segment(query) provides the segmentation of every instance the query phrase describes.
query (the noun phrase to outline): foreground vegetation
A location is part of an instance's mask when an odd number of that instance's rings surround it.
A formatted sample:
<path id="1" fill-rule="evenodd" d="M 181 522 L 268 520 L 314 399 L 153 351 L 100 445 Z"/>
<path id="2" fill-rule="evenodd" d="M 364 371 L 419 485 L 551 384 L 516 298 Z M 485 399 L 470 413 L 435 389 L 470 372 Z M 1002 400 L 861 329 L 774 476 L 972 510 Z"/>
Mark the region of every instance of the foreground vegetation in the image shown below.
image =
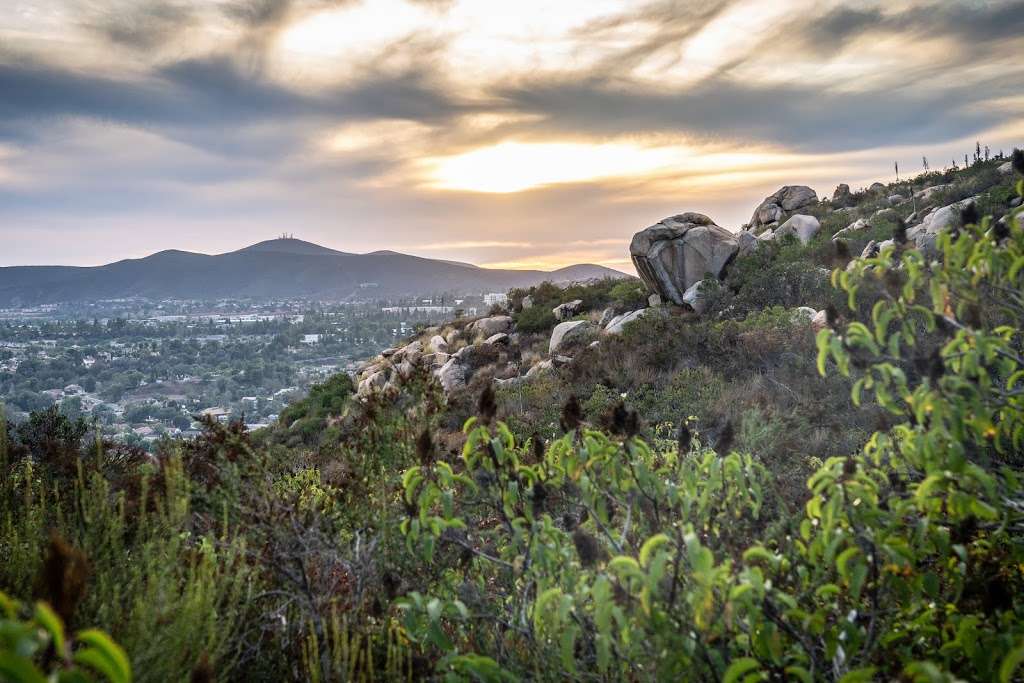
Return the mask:
<path id="1" fill-rule="evenodd" d="M 1024 227 L 1019 219 L 1002 224 L 967 213 L 956 230 L 941 235 L 935 262 L 897 240 L 876 256 L 832 269 L 828 287 L 815 274 L 830 245 L 785 243 L 758 252 L 759 268 L 735 269 L 715 304 L 709 316 L 648 317 L 581 353 L 570 366 L 496 393 L 486 373 L 449 401 L 428 377 L 412 377 L 398 396 L 356 401 L 350 379 L 340 375 L 282 414 L 279 426 L 253 434 L 211 422 L 196 441 L 172 444 L 156 457 L 82 433 L 57 414 L 0 436 L 0 588 L 7 617 L 0 632 L 0 676 L 20 680 L 9 662 L 121 680 L 97 663 L 117 660 L 117 651 L 86 630 L 75 647 L 57 634 L 101 626 L 123 647 L 138 680 L 652 680 L 1017 680 L 1024 658 L 1024 491 L 1020 481 L 1024 455 Z M 639 295 L 627 285 L 600 284 L 573 294 L 595 306 L 629 307 Z M 807 304 L 828 310 L 828 328 L 816 333 L 791 307 Z M 23 647 L 10 634 L 19 628 L 37 635 L 38 643 Z M 542 338 L 550 320 L 519 320 Z"/>

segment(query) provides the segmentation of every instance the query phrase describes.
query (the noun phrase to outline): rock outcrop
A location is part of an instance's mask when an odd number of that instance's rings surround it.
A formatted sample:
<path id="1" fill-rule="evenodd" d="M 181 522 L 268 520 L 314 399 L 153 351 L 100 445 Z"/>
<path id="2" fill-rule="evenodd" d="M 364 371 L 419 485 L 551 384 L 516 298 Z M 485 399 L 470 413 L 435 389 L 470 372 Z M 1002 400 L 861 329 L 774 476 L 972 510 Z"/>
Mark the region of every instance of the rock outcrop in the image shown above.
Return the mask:
<path id="1" fill-rule="evenodd" d="M 554 354 L 563 347 L 574 341 L 581 339 L 596 331 L 596 326 L 591 322 L 584 320 L 579 320 L 575 321 L 569 321 L 560 323 L 553 328 L 549 343 L 549 353 Z"/>
<path id="2" fill-rule="evenodd" d="M 668 218 L 634 235 L 630 245 L 631 258 L 638 273 L 651 292 L 660 296 L 662 300 L 682 305 L 685 291 L 709 274 L 713 277 L 721 277 L 725 268 L 738 251 L 737 235 L 717 225 L 707 216 L 697 213 L 685 213 Z"/>
<path id="3" fill-rule="evenodd" d="M 579 313 L 583 308 L 583 300 L 577 299 L 572 301 L 566 302 L 559 305 L 551 310 L 556 320 L 563 321 L 570 319 Z"/>
<path id="4" fill-rule="evenodd" d="M 470 325 L 470 329 L 485 338 L 489 337 L 502 332 L 507 332 L 511 330 L 513 326 L 513 320 L 510 316 L 502 315 L 479 319 Z"/>
<path id="5" fill-rule="evenodd" d="M 835 240 L 845 237 L 855 232 L 858 232 L 870 227 L 870 223 L 864 218 L 860 218 L 846 227 L 839 230 L 833 235 L 832 239 Z"/>
<path id="6" fill-rule="evenodd" d="M 814 190 L 806 186 L 784 186 L 764 200 L 755 210 L 750 222 L 750 228 L 756 235 L 768 227 L 778 223 L 788 214 L 818 203 L 818 198 Z"/>
<path id="7" fill-rule="evenodd" d="M 775 239 L 781 238 L 788 235 L 795 235 L 805 246 L 817 234 L 820 229 L 820 222 L 813 216 L 797 214 L 792 216 L 784 223 L 773 231 L 773 235 Z"/>

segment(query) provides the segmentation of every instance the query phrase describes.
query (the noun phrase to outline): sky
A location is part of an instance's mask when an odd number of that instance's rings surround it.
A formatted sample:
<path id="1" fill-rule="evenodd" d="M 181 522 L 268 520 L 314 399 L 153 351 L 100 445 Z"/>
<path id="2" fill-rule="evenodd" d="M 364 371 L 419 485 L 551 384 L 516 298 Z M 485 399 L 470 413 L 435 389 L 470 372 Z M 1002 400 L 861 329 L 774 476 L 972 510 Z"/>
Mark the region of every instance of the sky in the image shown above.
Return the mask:
<path id="1" fill-rule="evenodd" d="M 905 175 L 952 164 L 980 142 L 994 152 L 1024 145 L 1024 0 L 698 0 L 3 0 L 0 4 L 0 265 L 49 264 L 94 265 L 171 248 L 218 254 L 285 233 L 350 253 L 387 249 L 496 267 L 549 269 L 584 261 L 629 271 L 628 242 L 633 233 L 670 215 L 695 210 L 734 230 L 747 221 L 760 200 L 784 184 L 806 184 L 826 196 L 842 181 L 855 188 L 894 179 L 894 161 Z"/>

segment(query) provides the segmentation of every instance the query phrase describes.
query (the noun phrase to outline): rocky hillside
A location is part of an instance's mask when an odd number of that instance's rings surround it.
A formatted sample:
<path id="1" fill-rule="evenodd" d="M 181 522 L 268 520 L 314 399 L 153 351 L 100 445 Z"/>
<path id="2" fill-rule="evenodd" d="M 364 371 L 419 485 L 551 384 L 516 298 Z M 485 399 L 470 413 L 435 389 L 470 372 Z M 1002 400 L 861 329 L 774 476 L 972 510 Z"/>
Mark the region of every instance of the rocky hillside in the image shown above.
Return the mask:
<path id="1" fill-rule="evenodd" d="M 560 286 L 548 282 L 512 290 L 508 311 L 425 329 L 367 363 L 355 378 L 339 374 L 284 410 L 275 426 L 254 433 L 210 420 L 197 440 L 164 443 L 156 457 L 96 438 L 55 411 L 35 415 L 8 434 L 0 418 L 0 558 L 0 591 L 9 596 L 0 626 L 20 639 L 8 659 L 50 652 L 56 623 L 104 628 L 122 645 L 139 680 L 752 681 L 1014 681 L 1024 665 L 1024 521 L 1024 211 L 1024 152 L 1009 167 L 990 163 L 857 191 L 842 186 L 822 201 L 808 187 L 786 186 L 760 204 L 744 230 L 726 230 L 702 213 L 681 213 L 637 232 L 628 247 L 641 278 Z M 34 662 L 54 669 L 68 663 L 47 654 Z M 38 598 L 50 601 L 58 614 L 28 607 Z"/>
<path id="2" fill-rule="evenodd" d="M 966 170 L 927 174 L 901 183 L 879 184 L 854 192 L 846 185 L 838 186 L 831 197 L 820 199 L 809 186 L 783 186 L 755 208 L 750 223 L 737 230 L 725 229 L 700 212 L 681 213 L 635 233 L 628 250 L 642 281 L 568 289 L 547 286 L 513 290 L 510 310 L 501 315 L 456 321 L 424 330 L 407 344 L 368 361 L 356 376 L 358 396 L 397 396 L 403 383 L 423 372 L 432 376 L 452 402 L 492 382 L 514 422 L 521 419 L 526 430 L 531 415 L 523 399 L 542 385 L 562 400 L 574 393 L 590 405 L 602 403 L 599 398 L 671 391 L 672 386 L 714 375 L 726 390 L 726 399 L 708 403 L 703 419 L 713 428 L 729 420 L 801 434 L 781 412 L 797 415 L 806 424 L 848 435 L 840 415 L 819 419 L 815 384 L 821 382 L 812 366 L 813 338 L 846 304 L 830 284 L 832 270 L 890 247 L 920 250 L 928 259 L 936 256 L 936 237 L 983 213 L 1002 225 L 1021 202 L 1012 189 L 1014 177 L 1009 160 L 978 163 Z M 649 423 L 674 419 L 679 411 L 695 408 L 668 400 L 652 414 L 644 414 Z M 676 349 L 681 336 L 695 339 L 692 346 Z M 833 445 L 839 451 L 857 438 L 842 438 Z M 751 377 L 731 388 L 745 372 Z"/>

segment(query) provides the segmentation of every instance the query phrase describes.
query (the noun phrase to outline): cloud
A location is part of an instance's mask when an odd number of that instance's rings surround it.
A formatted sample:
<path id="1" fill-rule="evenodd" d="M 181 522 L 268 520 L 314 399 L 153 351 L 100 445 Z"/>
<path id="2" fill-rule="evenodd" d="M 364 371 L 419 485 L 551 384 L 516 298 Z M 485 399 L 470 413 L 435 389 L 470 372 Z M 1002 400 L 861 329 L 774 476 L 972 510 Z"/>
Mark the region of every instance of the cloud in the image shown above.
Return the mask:
<path id="1" fill-rule="evenodd" d="M 151 51 L 163 46 L 194 25 L 198 18 L 197 12 L 193 6 L 180 1 L 176 2 L 168 0 L 153 0 L 153 1 L 130 6 L 101 10 L 95 19 L 85 19 L 84 25 L 112 43 L 140 51 Z"/>
<path id="2" fill-rule="evenodd" d="M 1006 97 L 1024 92 L 1024 0 L 981 2 L 951 0 L 823 1 L 562 0 L 543 15 L 529 11 L 543 0 L 488 4 L 485 0 L 40 0 L 52 12 L 23 15 L 0 5 L 0 194 L 1 238 L 31 236 L 52 223 L 84 235 L 130 225 L 165 246 L 190 247 L 156 234 L 163 229 L 194 236 L 222 226 L 224 247 L 296 227 L 345 250 L 411 247 L 442 257 L 449 249 L 468 259 L 499 261 L 617 260 L 631 232 L 681 210 L 702 210 L 728 226 L 747 218 L 754 203 L 784 182 L 856 183 L 891 168 L 891 159 L 948 158 L 951 145 L 1020 120 L 1024 102 Z M 503 185 L 521 191 L 502 196 L 469 192 L 511 172 L 509 151 L 528 150 L 526 180 Z M 440 192 L 423 169 L 431 160 L 475 159 L 453 188 Z M 292 60 L 285 49 L 296 32 L 324 43 Z M 415 2 L 399 22 L 378 10 Z M 574 153 L 587 172 L 556 172 Z M 636 148 L 620 165 L 601 153 Z M 735 22 L 747 11 L 755 31 Z M 680 152 L 664 170 L 660 154 Z M 61 246 L 50 240 L 37 245 L 43 253 Z M 652 162 L 631 166 L 625 161 L 638 155 Z M 121 248 L 108 238 L 97 249 Z"/>

